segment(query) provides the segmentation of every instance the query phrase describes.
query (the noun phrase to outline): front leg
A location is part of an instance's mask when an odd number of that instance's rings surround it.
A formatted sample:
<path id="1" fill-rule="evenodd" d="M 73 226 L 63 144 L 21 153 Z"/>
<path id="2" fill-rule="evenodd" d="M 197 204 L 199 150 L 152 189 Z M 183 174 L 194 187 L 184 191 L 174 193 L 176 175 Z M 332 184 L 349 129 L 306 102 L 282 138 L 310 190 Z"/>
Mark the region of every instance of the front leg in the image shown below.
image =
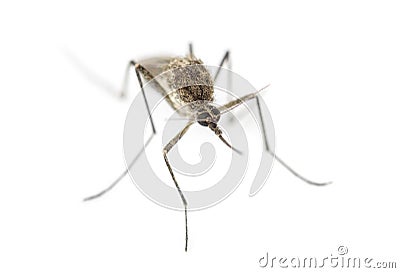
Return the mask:
<path id="1" fill-rule="evenodd" d="M 168 168 L 170 174 L 172 178 L 184 205 L 185 217 L 186 242 L 185 243 L 185 251 L 187 251 L 188 241 L 188 235 L 187 214 L 187 202 L 177 182 L 171 166 L 168 159 L 167 155 L 168 153 L 174 146 L 183 136 L 194 122 L 192 121 L 186 125 L 182 131 L 181 131 L 164 147 L 163 152 L 164 159 Z"/>
<path id="2" fill-rule="evenodd" d="M 146 106 L 147 111 L 149 116 L 152 127 L 152 130 L 155 135 L 156 131 L 155 127 L 148 102 L 144 89 L 142 77 L 146 77 L 145 76 L 149 79 L 154 79 L 154 75 L 153 75 L 144 67 L 141 64 L 137 63 L 133 60 L 131 60 L 128 64 L 126 69 L 125 74 L 124 80 L 121 93 L 120 96 L 124 98 L 127 94 L 127 90 L 129 83 L 129 74 L 131 67 L 134 67 L 135 69 L 136 74 L 141 90 Z"/>
<path id="3" fill-rule="evenodd" d="M 267 138 L 266 129 L 263 116 L 262 113 L 258 95 L 262 90 L 263 90 L 270 86 L 268 84 L 267 86 L 263 88 L 256 92 L 248 94 L 242 97 L 227 103 L 225 105 L 221 106 L 219 110 L 220 110 L 221 114 L 227 113 L 228 112 L 239 106 L 244 103 L 244 102 L 252 99 L 256 99 L 257 107 L 261 123 L 263 136 L 264 144 L 267 151 L 270 151 L 270 149 Z"/>
<path id="4" fill-rule="evenodd" d="M 258 93 L 269 86 L 269 85 L 256 92 L 251 93 L 240 98 L 227 103 L 219 108 L 221 115 L 228 112 L 241 105 L 245 102 L 252 99 L 256 99 L 258 110 L 260 117 L 265 147 L 266 151 L 270 154 L 283 166 L 295 176 L 307 183 L 316 186 L 322 186 L 330 184 L 332 182 L 325 182 L 321 183 L 312 181 L 304 177 L 294 170 L 286 163 L 282 159 L 277 156 L 273 150 L 271 150 L 268 144 L 265 125 L 264 122 L 259 100 Z"/>

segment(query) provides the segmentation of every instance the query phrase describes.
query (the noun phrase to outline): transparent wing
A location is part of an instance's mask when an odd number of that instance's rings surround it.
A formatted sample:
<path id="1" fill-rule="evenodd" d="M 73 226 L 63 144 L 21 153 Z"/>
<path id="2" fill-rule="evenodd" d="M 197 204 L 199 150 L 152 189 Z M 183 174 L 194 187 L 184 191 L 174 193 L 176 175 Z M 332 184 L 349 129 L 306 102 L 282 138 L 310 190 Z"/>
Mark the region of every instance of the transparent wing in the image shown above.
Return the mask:
<path id="1" fill-rule="evenodd" d="M 165 69 L 165 68 L 170 62 L 173 58 L 171 57 L 153 57 L 155 58 L 150 58 L 139 60 L 139 63 L 144 67 L 155 77 L 159 75 L 166 70 Z"/>
<path id="2" fill-rule="evenodd" d="M 172 57 L 153 57 L 155 58 L 150 58 L 139 60 L 138 64 L 140 64 L 150 73 L 149 77 L 150 78 L 146 78 L 146 81 L 158 84 L 160 88 L 155 87 L 158 91 L 162 93 L 162 95 L 166 95 L 171 92 L 170 84 L 168 82 L 168 75 L 165 74 L 166 68 L 169 63 L 172 59 Z M 152 79 L 150 79 L 151 76 Z"/>

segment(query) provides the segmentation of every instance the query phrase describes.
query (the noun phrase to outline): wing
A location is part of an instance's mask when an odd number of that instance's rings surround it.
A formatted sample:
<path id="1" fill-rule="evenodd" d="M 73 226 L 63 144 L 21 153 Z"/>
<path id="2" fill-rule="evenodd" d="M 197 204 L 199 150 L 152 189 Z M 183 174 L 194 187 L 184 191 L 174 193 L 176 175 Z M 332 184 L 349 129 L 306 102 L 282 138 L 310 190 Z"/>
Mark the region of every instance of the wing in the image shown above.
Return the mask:
<path id="1" fill-rule="evenodd" d="M 202 61 L 198 59 L 192 59 L 185 57 L 156 57 L 141 60 L 139 63 L 144 69 L 143 73 L 145 80 L 154 82 L 157 89 L 165 96 L 168 103 L 183 116 L 188 116 L 192 115 L 189 107 L 185 107 L 189 103 L 199 100 L 213 100 L 213 89 L 204 87 L 201 88 L 196 86 L 202 83 L 207 86 L 213 85 L 212 79 L 206 68 L 202 65 Z"/>
<path id="2" fill-rule="evenodd" d="M 149 58 L 141 60 L 140 59 L 138 63 L 139 63 L 146 69 L 155 77 L 166 71 L 166 68 L 173 58 L 174 57 L 152 57 L 154 58 Z"/>
<path id="3" fill-rule="evenodd" d="M 142 59 L 137 62 L 146 70 L 142 72 L 144 79 L 148 82 L 153 80 L 157 90 L 163 94 L 164 96 L 168 94 L 172 91 L 170 85 L 168 81 L 168 73 L 163 73 L 168 70 L 168 65 L 174 57 L 151 57 L 153 58 Z"/>

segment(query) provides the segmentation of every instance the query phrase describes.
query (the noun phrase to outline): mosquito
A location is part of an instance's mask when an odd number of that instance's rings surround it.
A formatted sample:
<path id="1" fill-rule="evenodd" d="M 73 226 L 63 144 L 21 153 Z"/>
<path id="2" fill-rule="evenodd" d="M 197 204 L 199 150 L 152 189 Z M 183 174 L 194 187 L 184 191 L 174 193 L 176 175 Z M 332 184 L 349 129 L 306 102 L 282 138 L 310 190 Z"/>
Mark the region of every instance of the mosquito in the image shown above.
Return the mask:
<path id="1" fill-rule="evenodd" d="M 214 101 L 214 84 L 217 80 L 222 67 L 227 66 L 230 68 L 230 50 L 226 51 L 219 65 L 215 75 L 211 75 L 201 60 L 194 55 L 192 43 L 190 43 L 187 55 L 183 57 L 157 57 L 145 59 L 139 62 L 132 60 L 127 65 L 121 93 L 121 97 L 126 97 L 129 80 L 129 73 L 134 67 L 141 90 L 143 96 L 150 121 L 152 132 L 151 136 L 137 155 L 130 163 L 126 170 L 108 187 L 100 192 L 84 199 L 84 201 L 92 200 L 100 197 L 117 185 L 128 172 L 130 168 L 144 151 L 152 138 L 157 133 L 147 99 L 143 83 L 154 80 L 163 73 L 169 71 L 176 71 L 190 67 L 189 72 L 177 76 L 175 72 L 169 74 L 164 84 L 156 83 L 156 89 L 163 95 L 170 106 L 180 114 L 187 117 L 188 113 L 178 112 L 190 105 L 190 116 L 189 120 L 183 129 L 165 145 L 162 151 L 165 162 L 175 186 L 184 206 L 185 220 L 185 252 L 187 252 L 188 246 L 188 238 L 187 201 L 183 193 L 175 176 L 167 155 L 173 147 L 179 142 L 193 124 L 197 123 L 211 130 L 224 144 L 237 153 L 242 153 L 231 145 L 224 137 L 222 131 L 218 125 L 221 116 L 226 113 L 248 101 L 255 99 L 260 118 L 265 150 L 289 171 L 295 176 L 307 183 L 316 186 L 324 186 L 330 184 L 331 182 L 320 183 L 312 181 L 304 177 L 294 170 L 274 153 L 269 147 L 262 113 L 259 101 L 259 93 L 269 86 L 269 85 L 256 92 L 252 93 L 231 101 L 219 107 L 212 105 Z M 175 86 L 182 86 L 179 81 L 185 81 L 187 77 L 198 76 L 204 85 L 191 85 L 179 88 L 175 90 Z"/>

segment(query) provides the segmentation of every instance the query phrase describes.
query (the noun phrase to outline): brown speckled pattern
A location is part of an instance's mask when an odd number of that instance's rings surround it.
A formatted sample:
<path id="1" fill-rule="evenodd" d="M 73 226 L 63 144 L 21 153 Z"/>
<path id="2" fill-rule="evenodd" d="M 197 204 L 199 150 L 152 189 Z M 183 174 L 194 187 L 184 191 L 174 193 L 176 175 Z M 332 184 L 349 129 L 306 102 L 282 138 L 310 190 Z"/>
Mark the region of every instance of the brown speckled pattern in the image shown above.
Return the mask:
<path id="1" fill-rule="evenodd" d="M 153 82 L 158 90 L 164 95 L 168 103 L 176 110 L 182 109 L 179 112 L 184 115 L 190 115 L 190 110 L 186 106 L 190 104 L 190 108 L 200 105 L 202 101 L 212 102 L 214 99 L 213 79 L 201 60 L 194 57 L 187 56 L 189 57 L 172 57 L 168 59 L 156 58 L 144 60 L 144 66 L 138 65 L 139 70 L 146 81 L 150 81 L 155 77 L 158 81 Z"/>
<path id="2" fill-rule="evenodd" d="M 167 79 L 171 89 L 175 91 L 176 94 L 171 94 L 171 100 L 178 100 L 177 103 L 181 106 L 185 105 L 185 104 L 197 101 L 213 101 L 214 97 L 213 82 L 212 78 L 201 60 L 193 58 L 177 58 L 171 59 L 170 63 L 165 67 L 165 71 L 170 71 L 168 79 Z"/>

